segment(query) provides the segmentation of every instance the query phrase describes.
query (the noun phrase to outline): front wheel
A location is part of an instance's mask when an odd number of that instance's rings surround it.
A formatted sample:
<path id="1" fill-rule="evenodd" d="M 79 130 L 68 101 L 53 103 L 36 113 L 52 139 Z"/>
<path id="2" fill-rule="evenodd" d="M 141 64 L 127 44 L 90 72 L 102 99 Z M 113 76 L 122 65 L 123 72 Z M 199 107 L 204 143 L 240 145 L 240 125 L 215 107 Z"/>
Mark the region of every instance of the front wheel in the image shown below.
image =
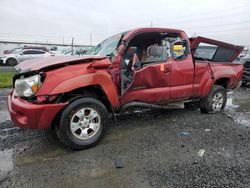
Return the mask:
<path id="1" fill-rule="evenodd" d="M 9 58 L 8 60 L 7 58 L 6 64 L 9 66 L 13 66 L 17 65 L 17 60 L 14 58 Z"/>
<path id="2" fill-rule="evenodd" d="M 60 141 L 66 145 L 73 149 L 78 149 L 78 150 L 87 148 L 96 145 L 100 141 L 103 136 L 104 132 L 104 125 L 108 115 L 107 111 L 104 105 L 99 101 L 95 99 L 91 98 L 82 98 L 70 103 L 62 113 L 59 126 L 57 131 L 57 135 Z"/>
<path id="3" fill-rule="evenodd" d="M 225 107 L 227 100 L 227 96 L 226 89 L 223 87 L 218 85 L 214 85 L 212 88 L 212 89 L 207 97 L 203 99 L 201 99 L 200 108 L 202 113 L 216 113 L 222 111 Z"/>

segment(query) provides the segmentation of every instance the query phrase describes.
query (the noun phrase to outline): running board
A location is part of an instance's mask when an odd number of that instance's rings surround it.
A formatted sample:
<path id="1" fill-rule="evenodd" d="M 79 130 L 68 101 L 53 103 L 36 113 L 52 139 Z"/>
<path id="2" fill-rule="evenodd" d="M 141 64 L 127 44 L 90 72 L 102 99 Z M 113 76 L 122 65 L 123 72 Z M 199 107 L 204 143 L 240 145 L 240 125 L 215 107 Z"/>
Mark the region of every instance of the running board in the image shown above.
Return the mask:
<path id="1" fill-rule="evenodd" d="M 128 103 L 122 106 L 122 109 L 125 109 L 131 107 L 145 107 L 150 108 L 165 109 L 184 109 L 184 102 L 171 102 L 165 105 L 149 104 L 150 103 L 136 102 L 132 102 Z"/>

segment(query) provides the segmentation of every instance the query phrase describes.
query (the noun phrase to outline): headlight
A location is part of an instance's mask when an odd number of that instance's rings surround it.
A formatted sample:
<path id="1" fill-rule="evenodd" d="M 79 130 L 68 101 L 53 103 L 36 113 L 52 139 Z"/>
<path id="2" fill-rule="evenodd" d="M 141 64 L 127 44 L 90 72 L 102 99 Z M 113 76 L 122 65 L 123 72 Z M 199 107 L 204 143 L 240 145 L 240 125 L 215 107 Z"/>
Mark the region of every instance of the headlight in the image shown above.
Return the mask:
<path id="1" fill-rule="evenodd" d="M 18 96 L 30 97 L 31 96 L 35 94 L 38 90 L 41 85 L 41 76 L 39 75 L 34 75 L 34 76 L 26 78 L 21 79 L 17 79 L 15 82 L 15 90 Z"/>

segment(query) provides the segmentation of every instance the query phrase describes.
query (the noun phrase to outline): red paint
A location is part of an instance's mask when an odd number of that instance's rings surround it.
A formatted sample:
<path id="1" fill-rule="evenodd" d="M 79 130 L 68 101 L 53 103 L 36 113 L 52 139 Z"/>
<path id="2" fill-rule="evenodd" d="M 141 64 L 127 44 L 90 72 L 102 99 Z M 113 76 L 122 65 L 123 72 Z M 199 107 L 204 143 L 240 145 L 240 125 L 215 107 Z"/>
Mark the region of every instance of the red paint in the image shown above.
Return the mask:
<path id="1" fill-rule="evenodd" d="M 105 58 L 106 57 L 98 56 L 50 56 L 52 57 L 34 59 L 28 60 L 22 62 L 16 66 L 16 69 L 29 70 L 33 71 L 40 70 L 44 68 L 48 68 L 65 64 L 70 64 L 68 63 L 74 64 L 72 63 L 88 62 L 92 60 L 97 60 Z"/>
<path id="2" fill-rule="evenodd" d="M 124 42 L 117 47 L 117 56 L 110 61 L 109 58 L 98 56 L 68 57 L 53 57 L 27 61 L 17 65 L 21 70 L 42 71 L 45 73 L 45 80 L 36 95 L 40 101 L 45 101 L 43 96 L 54 96 L 72 91 L 76 89 L 92 86 L 98 86 L 102 89 L 113 108 L 118 112 L 120 107 L 128 102 L 137 101 L 155 104 L 160 103 L 164 104 L 170 101 L 178 101 L 182 100 L 206 97 L 214 84 L 218 79 L 225 78 L 229 78 L 228 88 L 232 89 L 235 88 L 241 79 L 242 73 L 242 65 L 237 65 L 211 62 L 209 67 L 208 62 L 193 60 L 192 55 L 200 42 L 205 42 L 225 47 L 236 50 L 236 52 L 230 60 L 233 60 L 242 49 L 241 47 L 202 37 L 193 38 L 190 42 L 184 31 L 172 29 L 150 28 L 141 28 L 127 32 L 123 39 Z M 136 35 L 145 32 L 173 32 L 177 33 L 191 45 L 191 53 L 181 60 L 176 60 L 170 57 L 167 61 L 149 65 L 139 70 L 135 71 L 134 79 L 130 87 L 123 96 L 120 95 L 121 91 L 120 86 L 121 79 L 120 75 L 122 56 L 123 51 L 126 47 L 126 41 L 128 41 Z M 17 97 L 16 98 L 13 93 L 8 96 L 8 105 L 12 120 L 17 126 L 29 128 L 48 128 L 52 122 L 57 113 L 67 105 L 67 103 L 47 104 L 33 104 Z"/>
<path id="3" fill-rule="evenodd" d="M 53 104 L 38 104 L 40 105 L 30 103 L 17 97 L 15 97 L 15 93 L 11 92 L 8 97 L 8 107 L 10 114 L 12 122 L 17 126 L 25 128 L 37 129 L 44 129 L 50 127 L 51 124 L 53 120 L 56 115 L 61 109 L 67 105 L 67 103 Z"/>

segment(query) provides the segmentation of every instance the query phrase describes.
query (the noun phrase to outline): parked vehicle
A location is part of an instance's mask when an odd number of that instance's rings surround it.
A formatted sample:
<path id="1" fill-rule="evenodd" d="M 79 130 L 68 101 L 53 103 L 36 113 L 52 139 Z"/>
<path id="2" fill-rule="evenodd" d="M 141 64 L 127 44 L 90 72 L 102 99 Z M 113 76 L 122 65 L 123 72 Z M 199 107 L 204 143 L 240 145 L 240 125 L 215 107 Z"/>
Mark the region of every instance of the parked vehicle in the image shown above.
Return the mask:
<path id="1" fill-rule="evenodd" d="M 244 56 L 240 59 L 242 63 L 243 62 L 244 63 L 243 68 L 244 72 L 243 70 L 243 78 L 242 76 L 243 85 L 245 85 L 249 83 L 250 81 L 250 54 L 248 54 Z"/>
<path id="2" fill-rule="evenodd" d="M 141 28 L 118 34 L 107 39 L 90 50 L 86 56 L 73 56 L 65 57 L 59 56 L 33 60 L 29 60 L 29 63 L 21 63 L 16 67 L 19 72 L 13 77 L 14 89 L 8 97 L 8 107 L 12 121 L 16 125 L 23 128 L 44 129 L 50 128 L 55 131 L 56 135 L 61 142 L 74 149 L 83 149 L 97 144 L 103 136 L 109 114 L 114 114 L 131 107 L 170 108 L 182 105 L 186 102 L 199 101 L 201 112 L 206 113 L 217 113 L 224 109 L 227 99 L 227 90 L 235 89 L 240 83 L 243 71 L 241 65 L 231 63 L 243 51 L 242 47 L 202 37 L 189 39 L 184 31 L 173 29 L 149 28 Z M 204 45 L 212 45 L 216 47 L 213 52 L 206 53 L 207 48 L 200 47 Z"/>
<path id="3" fill-rule="evenodd" d="M 6 50 L 2 53 L 7 54 L 9 54 L 14 52 L 15 51 L 19 50 L 32 49 L 42 50 L 48 52 L 48 49 L 46 47 L 34 46 L 23 46 L 25 47 L 20 47 L 14 48 L 10 50 Z"/>
<path id="4" fill-rule="evenodd" d="M 72 56 L 70 55 L 74 56 L 77 56 L 78 54 L 78 56 L 86 54 L 87 50 L 81 49 L 72 49 L 74 50 L 70 49 L 68 50 L 64 52 L 63 51 L 63 55 L 65 55 Z"/>
<path id="5" fill-rule="evenodd" d="M 247 55 L 248 55 L 249 50 L 247 49 L 249 48 L 244 48 L 242 52 L 239 54 L 238 58 L 242 58 Z"/>
<path id="6" fill-rule="evenodd" d="M 17 49 L 13 51 L 11 52 L 13 53 L 3 55 L 0 59 L 2 60 L 1 63 L 6 65 L 13 66 L 14 66 L 21 62 L 25 60 L 37 58 L 46 57 L 51 56 L 52 54 L 48 52 L 42 50 L 34 49 Z"/>

